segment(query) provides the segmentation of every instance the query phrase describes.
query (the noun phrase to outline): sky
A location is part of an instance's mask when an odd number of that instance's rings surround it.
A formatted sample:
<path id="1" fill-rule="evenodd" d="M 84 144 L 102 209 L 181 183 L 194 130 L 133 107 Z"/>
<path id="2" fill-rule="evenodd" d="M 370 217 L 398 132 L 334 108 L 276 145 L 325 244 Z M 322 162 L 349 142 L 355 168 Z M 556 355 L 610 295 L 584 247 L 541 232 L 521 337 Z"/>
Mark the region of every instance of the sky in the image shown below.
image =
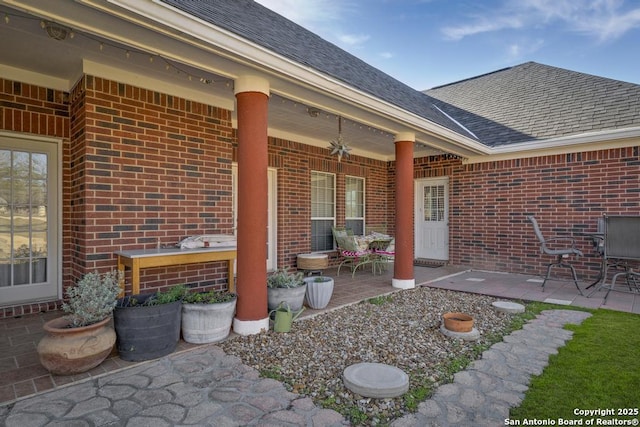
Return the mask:
<path id="1" fill-rule="evenodd" d="M 530 61 L 580 72 L 640 84 L 640 0 L 255 0 L 261 4 L 284 16 L 415 89 L 423 90 L 469 78 Z"/>

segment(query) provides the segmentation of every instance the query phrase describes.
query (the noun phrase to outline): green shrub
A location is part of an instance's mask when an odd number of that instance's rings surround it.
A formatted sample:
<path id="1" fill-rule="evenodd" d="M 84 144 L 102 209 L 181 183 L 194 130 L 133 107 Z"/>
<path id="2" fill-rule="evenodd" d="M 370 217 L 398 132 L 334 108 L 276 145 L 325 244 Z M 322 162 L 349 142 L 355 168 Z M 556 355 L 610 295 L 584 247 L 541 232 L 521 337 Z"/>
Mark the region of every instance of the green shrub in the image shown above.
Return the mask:
<path id="1" fill-rule="evenodd" d="M 236 294 L 224 291 L 225 292 L 207 291 L 209 292 L 187 293 L 183 298 L 183 303 L 206 304 L 210 304 L 231 302 L 236 298 Z"/>
<path id="2" fill-rule="evenodd" d="M 277 270 L 269 276 L 267 280 L 267 284 L 268 288 L 293 288 L 298 287 L 304 285 L 303 275 L 302 272 L 293 273 L 289 273 L 284 267 Z"/>
<path id="3" fill-rule="evenodd" d="M 124 275 L 115 271 L 111 271 L 103 274 L 96 272 L 92 272 L 87 274 L 74 286 L 67 288 L 66 292 L 68 300 L 62 304 L 62 309 L 69 314 L 67 317 L 70 321 L 73 327 L 77 327 L 86 326 L 103 320 L 111 315 L 116 304 L 117 298 L 121 291 L 120 282 Z"/>
<path id="4" fill-rule="evenodd" d="M 154 306 L 156 305 L 167 304 L 182 300 L 188 292 L 188 288 L 184 285 L 176 285 L 165 291 L 159 291 L 151 295 L 147 294 L 135 295 L 122 298 L 117 303 L 118 307 Z"/>

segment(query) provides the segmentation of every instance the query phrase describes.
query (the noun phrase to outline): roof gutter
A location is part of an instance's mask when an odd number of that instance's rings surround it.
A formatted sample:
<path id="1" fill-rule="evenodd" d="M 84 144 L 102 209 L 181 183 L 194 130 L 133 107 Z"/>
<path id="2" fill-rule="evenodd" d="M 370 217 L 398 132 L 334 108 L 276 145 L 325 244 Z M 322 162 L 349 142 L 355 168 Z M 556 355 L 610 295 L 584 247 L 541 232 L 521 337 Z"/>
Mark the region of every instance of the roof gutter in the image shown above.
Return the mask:
<path id="1" fill-rule="evenodd" d="M 640 146 L 640 127 L 630 127 L 621 129 L 605 130 L 547 139 L 535 140 L 491 148 L 489 156 L 472 156 L 465 159 L 463 163 L 479 163 L 488 161 L 505 160 L 520 158 L 534 157 L 546 155 L 563 154 L 579 151 L 595 151 L 604 149 L 621 148 L 632 146 Z"/>

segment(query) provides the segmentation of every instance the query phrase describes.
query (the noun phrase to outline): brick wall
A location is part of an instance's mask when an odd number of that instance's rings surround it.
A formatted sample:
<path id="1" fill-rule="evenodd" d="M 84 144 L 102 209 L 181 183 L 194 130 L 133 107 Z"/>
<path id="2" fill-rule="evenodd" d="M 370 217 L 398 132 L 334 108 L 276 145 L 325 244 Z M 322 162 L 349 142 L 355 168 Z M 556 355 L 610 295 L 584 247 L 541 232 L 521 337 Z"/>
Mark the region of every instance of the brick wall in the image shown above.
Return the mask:
<path id="1" fill-rule="evenodd" d="M 578 264 L 579 276 L 595 277 L 599 263 L 590 240 L 579 235 L 584 232 L 595 231 L 597 218 L 605 213 L 640 215 L 640 147 L 586 152 L 466 165 L 444 157 L 416 159 L 415 178 L 450 176 L 450 263 L 482 269 L 541 274 L 551 258 L 540 253 L 538 242 L 525 215 L 535 215 L 545 236 L 562 235 L 576 237 L 579 247 L 585 254 Z"/>
<path id="2" fill-rule="evenodd" d="M 65 92 L 54 90 L 0 78 L 0 129 L 8 131 L 22 132 L 68 139 L 69 135 L 69 95 Z"/>
<path id="3" fill-rule="evenodd" d="M 76 90 L 81 93 L 73 101 L 74 118 L 80 127 L 72 136 L 71 164 L 72 246 L 74 274 L 115 268 L 114 252 L 118 250 L 153 248 L 159 245 L 173 245 L 186 236 L 200 234 L 232 234 L 232 188 L 231 165 L 233 133 L 229 111 L 172 96 L 86 75 Z M 141 291 L 154 289 L 181 283 L 197 283 L 204 286 L 226 287 L 226 262 L 165 268 L 144 269 L 141 273 Z"/>
<path id="4" fill-rule="evenodd" d="M 269 166 L 277 168 L 278 172 L 278 266 L 295 268 L 297 254 L 311 252 L 311 206 L 310 202 L 311 192 L 311 170 L 336 174 L 336 225 L 345 226 L 345 176 L 350 176 L 365 178 L 366 202 L 365 223 L 367 228 L 386 226 L 388 213 L 386 188 L 387 172 L 387 163 L 352 155 L 338 163 L 336 156 L 330 156 L 328 148 L 314 147 L 286 140 L 269 138 Z M 335 263 L 335 253 L 329 253 L 330 260 Z"/>

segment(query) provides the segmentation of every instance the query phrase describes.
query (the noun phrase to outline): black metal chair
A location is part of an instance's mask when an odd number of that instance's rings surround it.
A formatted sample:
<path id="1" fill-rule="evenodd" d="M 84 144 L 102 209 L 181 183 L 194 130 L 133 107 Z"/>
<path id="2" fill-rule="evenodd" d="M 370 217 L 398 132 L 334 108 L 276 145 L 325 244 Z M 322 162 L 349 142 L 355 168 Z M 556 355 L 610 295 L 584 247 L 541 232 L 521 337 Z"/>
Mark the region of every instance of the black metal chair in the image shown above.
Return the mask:
<path id="1" fill-rule="evenodd" d="M 611 216 L 605 215 L 604 220 L 604 278 L 603 285 L 596 290 L 603 288 L 607 288 L 607 292 L 604 299 L 604 304 L 606 304 L 610 291 L 614 290 L 616 284 L 616 280 L 621 276 L 626 277 L 626 282 L 629 292 L 640 293 L 640 272 L 634 269 L 630 266 L 629 261 L 637 263 L 640 259 L 640 217 L 636 216 Z M 611 285 L 606 285 L 607 270 L 612 267 L 621 268 L 624 270 L 615 274 L 612 278 Z"/>
<path id="2" fill-rule="evenodd" d="M 579 256 L 583 256 L 583 253 L 575 247 L 575 239 L 564 236 L 556 236 L 545 239 L 534 216 L 527 216 L 533 227 L 536 235 L 541 245 L 541 252 L 545 254 L 555 256 L 557 261 L 548 264 L 547 271 L 542 286 L 543 292 L 547 281 L 550 277 L 552 267 L 560 267 L 569 268 L 572 274 L 573 280 L 580 294 L 583 295 L 582 291 L 578 285 L 577 276 L 575 269 L 571 264 L 564 260 L 572 255 Z"/>

